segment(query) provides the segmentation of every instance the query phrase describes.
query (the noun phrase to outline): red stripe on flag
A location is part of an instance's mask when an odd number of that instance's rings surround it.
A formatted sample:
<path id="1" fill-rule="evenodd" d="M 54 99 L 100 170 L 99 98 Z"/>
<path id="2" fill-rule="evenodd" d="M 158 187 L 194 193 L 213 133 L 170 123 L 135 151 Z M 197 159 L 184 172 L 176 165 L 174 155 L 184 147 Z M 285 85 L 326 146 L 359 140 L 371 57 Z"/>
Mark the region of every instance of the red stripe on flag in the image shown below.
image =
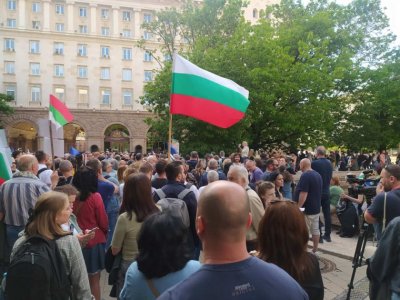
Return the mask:
<path id="1" fill-rule="evenodd" d="M 0 178 L 0 187 L 5 181 L 7 181 L 2 178 Z"/>
<path id="2" fill-rule="evenodd" d="M 223 128 L 227 128 L 233 125 L 238 122 L 244 117 L 244 113 L 232 108 L 222 104 L 202 98 L 198 98 L 190 96 L 178 94 L 171 94 L 170 113 L 173 114 L 179 114 L 195 118 L 219 127 Z"/>
<path id="3" fill-rule="evenodd" d="M 64 117 L 66 121 L 70 122 L 72 121 L 74 117 L 73 116 L 65 105 L 58 99 L 55 96 L 51 95 L 50 96 L 50 105 L 55 107 Z"/>

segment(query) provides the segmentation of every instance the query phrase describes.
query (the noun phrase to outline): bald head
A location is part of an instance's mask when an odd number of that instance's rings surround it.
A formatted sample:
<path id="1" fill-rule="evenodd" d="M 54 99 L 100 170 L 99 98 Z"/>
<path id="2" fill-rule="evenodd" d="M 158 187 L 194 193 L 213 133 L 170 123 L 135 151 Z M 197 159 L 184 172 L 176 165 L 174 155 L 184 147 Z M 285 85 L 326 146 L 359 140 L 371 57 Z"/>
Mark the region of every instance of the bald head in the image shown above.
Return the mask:
<path id="1" fill-rule="evenodd" d="M 19 171 L 24 172 L 31 172 L 36 175 L 38 171 L 38 161 L 35 156 L 28 154 L 26 155 L 24 155 L 20 156 L 17 162 L 18 163 L 17 167 Z"/>
<path id="2" fill-rule="evenodd" d="M 227 176 L 228 180 L 230 181 L 238 184 L 244 188 L 246 188 L 247 187 L 249 182 L 248 179 L 248 172 L 246 168 L 240 165 L 232 165 L 229 170 Z"/>
<path id="3" fill-rule="evenodd" d="M 300 168 L 302 172 L 306 171 L 311 169 L 311 161 L 307 158 L 305 158 L 300 161 Z"/>
<path id="4" fill-rule="evenodd" d="M 324 146 L 318 146 L 316 149 L 316 153 L 317 157 L 325 157 L 326 155 L 326 150 Z"/>
<path id="5" fill-rule="evenodd" d="M 250 210 L 248 197 L 246 192 L 240 185 L 226 181 L 216 181 L 206 186 L 200 196 L 197 213 L 197 231 L 201 239 L 209 239 L 217 241 L 231 241 L 236 242 L 245 239 Z M 200 226 L 198 222 L 202 223 Z"/>

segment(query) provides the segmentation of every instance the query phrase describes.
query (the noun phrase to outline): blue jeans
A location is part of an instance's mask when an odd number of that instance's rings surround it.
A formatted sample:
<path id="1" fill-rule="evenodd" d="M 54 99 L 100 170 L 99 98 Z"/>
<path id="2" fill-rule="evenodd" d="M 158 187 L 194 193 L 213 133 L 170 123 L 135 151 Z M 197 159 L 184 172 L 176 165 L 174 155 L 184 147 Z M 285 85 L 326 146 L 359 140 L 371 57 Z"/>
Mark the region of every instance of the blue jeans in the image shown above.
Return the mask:
<path id="1" fill-rule="evenodd" d="M 109 247 L 110 247 L 112 240 L 113 235 L 118 217 L 119 213 L 119 204 L 118 199 L 114 196 L 113 196 L 107 206 L 107 211 L 106 211 L 108 218 L 109 228 L 107 236 L 106 247 L 105 246 L 106 252 Z"/>
<path id="2" fill-rule="evenodd" d="M 13 247 L 17 239 L 19 238 L 18 235 L 24 228 L 26 226 L 19 226 L 7 225 L 6 223 L 6 227 L 7 247 L 7 255 L 6 260 L 9 260 L 10 255 Z"/>

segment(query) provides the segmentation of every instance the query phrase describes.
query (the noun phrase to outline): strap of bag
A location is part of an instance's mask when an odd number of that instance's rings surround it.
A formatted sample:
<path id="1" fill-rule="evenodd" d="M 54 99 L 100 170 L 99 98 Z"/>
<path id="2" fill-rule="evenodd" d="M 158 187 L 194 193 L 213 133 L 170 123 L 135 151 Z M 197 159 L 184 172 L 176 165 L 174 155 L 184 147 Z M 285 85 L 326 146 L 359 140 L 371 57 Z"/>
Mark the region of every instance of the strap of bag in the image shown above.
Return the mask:
<path id="1" fill-rule="evenodd" d="M 166 194 L 161 190 L 163 189 L 157 189 L 156 188 L 155 193 L 158 195 L 159 199 L 163 199 L 166 198 Z"/>
<path id="2" fill-rule="evenodd" d="M 382 232 L 385 230 L 386 226 L 386 206 L 387 194 L 385 191 L 384 196 L 384 202 L 383 213 L 383 217 Z"/>
<path id="3" fill-rule="evenodd" d="M 151 291 L 153 295 L 157 298 L 161 295 L 160 294 L 156 288 L 152 280 L 153 279 L 146 279 L 146 282 Z"/>
<path id="4" fill-rule="evenodd" d="M 185 196 L 189 194 L 191 191 L 190 189 L 186 188 L 183 190 L 177 195 L 178 199 L 179 199 L 183 200 Z"/>

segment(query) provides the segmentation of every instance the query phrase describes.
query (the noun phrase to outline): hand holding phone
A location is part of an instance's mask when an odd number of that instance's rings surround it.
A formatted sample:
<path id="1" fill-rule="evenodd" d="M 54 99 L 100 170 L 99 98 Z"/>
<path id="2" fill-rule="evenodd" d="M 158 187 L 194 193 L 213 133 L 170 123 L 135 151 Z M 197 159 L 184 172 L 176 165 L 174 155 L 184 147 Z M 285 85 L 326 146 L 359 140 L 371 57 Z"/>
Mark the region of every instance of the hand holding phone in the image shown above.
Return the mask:
<path id="1" fill-rule="evenodd" d="M 86 232 L 86 234 L 90 234 L 96 230 L 100 229 L 98 227 L 94 227 L 96 228 L 90 229 L 90 230 Z"/>

